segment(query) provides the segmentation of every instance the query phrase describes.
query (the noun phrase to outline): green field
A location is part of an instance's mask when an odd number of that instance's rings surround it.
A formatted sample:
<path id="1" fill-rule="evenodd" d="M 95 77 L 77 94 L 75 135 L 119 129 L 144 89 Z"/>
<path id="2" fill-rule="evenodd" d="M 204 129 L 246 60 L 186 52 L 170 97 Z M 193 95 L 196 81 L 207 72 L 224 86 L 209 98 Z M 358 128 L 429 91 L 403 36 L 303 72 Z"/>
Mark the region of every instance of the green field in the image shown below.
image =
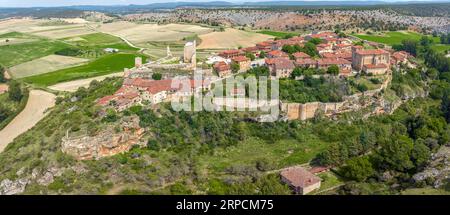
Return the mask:
<path id="1" fill-rule="evenodd" d="M 236 146 L 231 147 L 225 150 L 220 150 L 213 156 L 204 156 L 200 159 L 204 165 L 206 165 L 213 170 L 219 172 L 223 171 L 225 169 L 234 165 L 244 165 L 254 163 L 261 159 L 266 159 L 272 162 L 275 168 L 281 168 L 293 165 L 303 164 L 307 163 L 326 148 L 328 144 L 311 136 L 307 142 L 300 142 L 293 139 L 281 140 L 271 144 L 264 143 L 264 141 L 256 139 L 252 139 L 246 140 Z"/>
<path id="2" fill-rule="evenodd" d="M 26 82 L 34 84 L 41 86 L 49 86 L 57 83 L 79 79 L 88 78 L 97 76 L 106 75 L 111 73 L 123 71 L 124 68 L 130 68 L 134 66 L 134 61 L 135 57 L 139 56 L 143 57 L 144 62 L 146 60 L 145 56 L 135 54 L 121 53 L 116 54 L 112 54 L 103 56 L 85 65 L 70 68 L 35 76 L 28 77 L 23 79 Z"/>
<path id="3" fill-rule="evenodd" d="M 120 50 L 120 51 L 124 50 L 129 51 L 136 51 L 139 49 L 131 47 L 122 40 L 119 38 L 108 34 L 102 33 L 93 33 L 95 34 L 90 34 L 77 37 L 74 37 L 80 39 L 77 41 L 72 42 L 74 45 L 87 47 L 98 48 L 115 48 Z M 69 41 L 74 38 L 69 38 L 65 40 L 70 42 Z"/>
<path id="4" fill-rule="evenodd" d="M 257 31 L 257 33 L 265 34 L 268 35 L 276 37 L 281 38 L 292 36 L 297 36 L 300 34 L 289 32 L 283 32 L 275 31 L 263 30 L 261 31 Z"/>
<path id="5" fill-rule="evenodd" d="M 386 44 L 391 46 L 397 44 L 401 44 L 402 40 L 409 39 L 419 41 L 423 35 L 415 32 L 411 32 L 398 31 L 394 32 L 387 32 L 368 34 L 359 34 L 353 35 L 359 38 L 364 40 L 376 42 Z M 438 44 L 441 40 L 437 37 L 433 37 L 429 36 L 433 42 L 432 48 L 436 50 L 437 51 L 442 52 L 450 49 L 450 45 Z"/>
<path id="6" fill-rule="evenodd" d="M 58 41 L 42 39 L 37 41 L 29 42 L 18 44 L 1 46 L 0 51 L 0 64 L 7 66 L 5 67 L 10 67 L 29 61 L 49 55 L 50 55 L 59 50 L 70 47 L 68 44 Z"/>
<path id="7" fill-rule="evenodd" d="M 330 171 L 328 172 L 320 173 L 316 176 L 319 176 L 321 179 L 321 186 L 319 189 L 312 192 L 310 194 L 314 195 L 315 194 L 325 194 L 325 196 L 329 192 L 344 184 L 344 182 L 339 176 L 334 173 Z"/>
<path id="8" fill-rule="evenodd" d="M 424 188 L 413 188 L 407 189 L 401 192 L 402 195 L 450 195 L 450 191 L 449 190 L 439 189 L 435 189 L 431 187 L 426 187 Z"/>

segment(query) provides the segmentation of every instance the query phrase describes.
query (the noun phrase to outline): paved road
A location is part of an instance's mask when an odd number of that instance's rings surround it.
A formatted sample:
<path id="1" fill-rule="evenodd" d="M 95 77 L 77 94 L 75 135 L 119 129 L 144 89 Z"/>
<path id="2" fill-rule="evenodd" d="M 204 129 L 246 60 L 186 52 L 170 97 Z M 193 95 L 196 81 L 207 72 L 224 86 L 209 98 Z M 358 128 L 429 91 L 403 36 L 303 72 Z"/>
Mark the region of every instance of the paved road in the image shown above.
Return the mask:
<path id="1" fill-rule="evenodd" d="M 25 107 L 4 129 L 0 131 L 0 152 L 2 152 L 6 147 L 11 142 L 17 137 L 30 129 L 46 116 L 48 112 L 46 112 L 47 109 L 53 107 L 55 104 L 55 95 L 44 91 L 38 90 L 32 90 L 29 94 L 29 98 Z"/>

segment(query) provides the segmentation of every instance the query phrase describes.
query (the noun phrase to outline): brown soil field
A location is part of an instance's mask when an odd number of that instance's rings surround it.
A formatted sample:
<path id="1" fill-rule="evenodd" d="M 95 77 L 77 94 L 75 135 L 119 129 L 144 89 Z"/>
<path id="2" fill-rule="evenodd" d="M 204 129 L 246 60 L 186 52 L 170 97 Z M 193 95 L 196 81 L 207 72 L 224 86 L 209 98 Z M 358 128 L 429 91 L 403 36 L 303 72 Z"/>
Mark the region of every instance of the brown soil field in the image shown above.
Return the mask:
<path id="1" fill-rule="evenodd" d="M 101 25 L 98 29 L 99 31 L 126 38 L 128 40 L 134 44 L 144 44 L 149 41 L 179 41 L 186 37 L 195 35 L 199 35 L 208 33 L 212 31 L 212 29 L 196 25 L 180 24 L 169 24 L 165 25 L 149 24 L 138 24 L 127 22 L 121 21 L 123 22 L 115 22 Z"/>
<path id="2" fill-rule="evenodd" d="M 4 129 L 0 131 L 0 153 L 4 150 L 8 144 L 12 142 L 18 136 L 30 129 L 43 118 L 48 114 L 47 109 L 54 107 L 56 95 L 44 91 L 38 90 L 32 90 L 29 95 L 29 99 L 23 111 L 16 116 Z"/>
<path id="3" fill-rule="evenodd" d="M 120 73 L 116 73 L 92 78 L 78 80 L 60 83 L 52 86 L 50 86 L 47 88 L 58 91 L 75 92 L 78 88 L 83 87 L 88 87 L 90 83 L 94 80 L 101 81 L 108 77 L 119 77 L 123 76 L 123 72 L 118 72 Z"/>
<path id="4" fill-rule="evenodd" d="M 11 75 L 15 78 L 22 78 L 35 75 L 42 74 L 58 70 L 75 66 L 88 62 L 87 59 L 72 57 L 56 55 L 51 55 L 34 60 L 20 64 L 10 68 L 9 73 Z"/>
<path id="5" fill-rule="evenodd" d="M 202 42 L 198 47 L 198 49 L 233 49 L 239 46 L 246 47 L 252 46 L 259 42 L 267 40 L 273 38 L 272 36 L 250 32 L 235 29 L 231 28 L 227 28 L 224 32 L 214 32 L 202 35 L 199 36 Z"/>

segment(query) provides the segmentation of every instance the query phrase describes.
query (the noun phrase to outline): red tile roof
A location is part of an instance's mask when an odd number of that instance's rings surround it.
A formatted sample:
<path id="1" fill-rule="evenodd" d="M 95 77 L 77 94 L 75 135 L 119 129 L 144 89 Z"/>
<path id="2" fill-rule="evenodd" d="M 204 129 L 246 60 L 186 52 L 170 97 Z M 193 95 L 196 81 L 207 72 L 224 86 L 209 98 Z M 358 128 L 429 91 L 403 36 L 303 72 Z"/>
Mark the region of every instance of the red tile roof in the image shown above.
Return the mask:
<path id="1" fill-rule="evenodd" d="M 305 58 L 301 59 L 297 59 L 295 62 L 296 65 L 314 65 L 318 62 L 316 60 L 309 58 Z"/>
<path id="2" fill-rule="evenodd" d="M 390 53 L 386 51 L 381 49 L 367 49 L 365 50 L 357 50 L 356 53 L 362 55 L 377 55 L 388 54 Z"/>
<path id="3" fill-rule="evenodd" d="M 284 58 L 276 58 L 275 57 L 274 62 L 276 69 L 294 69 L 295 67 L 295 66 L 292 61 Z"/>
<path id="4" fill-rule="evenodd" d="M 321 56 L 324 58 L 339 58 L 350 59 L 352 58 L 352 54 L 349 50 L 348 52 L 331 52 L 321 53 Z"/>
<path id="5" fill-rule="evenodd" d="M 295 52 L 294 54 L 293 52 L 293 56 L 296 58 L 310 58 L 310 56 L 303 52 Z"/>
<path id="6" fill-rule="evenodd" d="M 220 61 L 222 62 L 219 62 L 215 64 L 213 65 L 215 66 L 213 66 L 215 70 L 220 72 L 223 71 L 230 70 L 230 66 L 224 62 Z"/>
<path id="7" fill-rule="evenodd" d="M 237 57 L 233 57 L 232 60 L 236 62 L 242 62 L 249 61 L 249 59 L 247 57 L 243 56 L 235 56 Z"/>
<path id="8" fill-rule="evenodd" d="M 110 101 L 114 100 L 117 97 L 113 95 L 109 95 L 107 96 L 106 96 L 102 98 L 101 98 L 97 101 L 97 105 L 104 106 L 109 105 Z"/>
<path id="9" fill-rule="evenodd" d="M 176 88 L 172 88 L 172 81 L 171 79 L 167 79 L 165 80 L 161 80 L 153 81 L 151 85 L 147 89 L 147 91 L 151 93 L 151 94 L 155 94 L 164 91 L 169 91 L 178 89 Z"/>
<path id="10" fill-rule="evenodd" d="M 268 52 L 268 55 L 275 57 L 288 57 L 288 55 L 282 51 L 278 50 L 275 50 Z"/>
<path id="11" fill-rule="evenodd" d="M 320 182 L 322 180 L 321 179 L 308 171 L 301 167 L 297 167 L 293 168 L 290 168 L 281 172 L 281 176 L 290 182 L 291 185 L 295 187 L 299 187 L 304 188 Z"/>
<path id="12" fill-rule="evenodd" d="M 327 171 L 331 168 L 330 167 L 322 166 L 316 166 L 312 167 L 309 171 L 310 172 L 313 174 L 315 174 Z"/>
<path id="13" fill-rule="evenodd" d="M 318 59 L 317 61 L 318 65 L 339 65 L 346 64 L 350 64 L 352 63 L 347 60 L 340 58 L 321 58 L 323 59 Z"/>

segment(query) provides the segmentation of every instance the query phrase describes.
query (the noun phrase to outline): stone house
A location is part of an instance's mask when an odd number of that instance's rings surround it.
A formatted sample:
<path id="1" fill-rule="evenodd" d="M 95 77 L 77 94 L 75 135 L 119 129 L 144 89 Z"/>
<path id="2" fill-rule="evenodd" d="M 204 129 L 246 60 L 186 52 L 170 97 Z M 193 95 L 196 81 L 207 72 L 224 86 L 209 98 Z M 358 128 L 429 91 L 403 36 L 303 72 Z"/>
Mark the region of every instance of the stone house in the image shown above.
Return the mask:
<path id="1" fill-rule="evenodd" d="M 279 78 L 286 78 L 290 76 L 293 71 L 295 67 L 294 63 L 291 60 L 283 58 L 274 58 L 272 59 L 268 59 L 266 60 L 266 64 L 268 65 L 271 75 L 276 77 Z"/>
<path id="2" fill-rule="evenodd" d="M 355 70 L 360 71 L 364 69 L 365 68 L 369 70 L 367 71 L 371 71 L 372 69 L 376 69 L 379 74 L 385 73 L 389 67 L 390 60 L 390 56 L 389 52 L 386 51 L 381 49 L 371 49 L 365 50 L 360 46 L 355 46 L 353 47 L 352 48 L 352 65 Z M 378 66 L 381 65 L 383 66 Z"/>
<path id="3" fill-rule="evenodd" d="M 281 180 L 292 188 L 295 193 L 300 195 L 304 195 L 309 193 L 316 189 L 319 189 L 321 185 L 321 179 L 305 169 L 301 167 L 293 167 L 282 171 L 280 175 L 281 175 Z"/>
<path id="4" fill-rule="evenodd" d="M 217 62 L 213 67 L 214 71 L 218 74 L 219 77 L 225 77 L 231 75 L 232 73 L 230 65 L 222 61 L 223 62 Z"/>
<path id="5" fill-rule="evenodd" d="M 244 72 L 245 71 L 246 71 L 251 68 L 250 67 L 251 61 L 247 57 L 243 56 L 239 56 L 232 58 L 232 62 L 237 63 L 240 67 L 240 71 Z"/>

